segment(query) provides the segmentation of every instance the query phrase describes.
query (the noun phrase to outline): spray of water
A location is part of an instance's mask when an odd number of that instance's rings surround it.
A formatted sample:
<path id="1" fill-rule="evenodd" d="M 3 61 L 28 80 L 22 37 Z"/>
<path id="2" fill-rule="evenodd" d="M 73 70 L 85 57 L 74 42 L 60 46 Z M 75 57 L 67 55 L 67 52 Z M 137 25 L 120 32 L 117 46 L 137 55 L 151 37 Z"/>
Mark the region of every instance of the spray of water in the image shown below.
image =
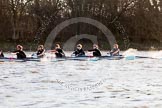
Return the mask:
<path id="1" fill-rule="evenodd" d="M 123 55 L 124 57 L 131 56 L 136 56 L 137 54 L 137 49 L 130 48 L 124 52 Z"/>
<path id="2" fill-rule="evenodd" d="M 151 54 L 149 55 L 153 58 L 157 58 L 158 59 L 162 58 L 162 51 L 157 51 L 159 52 L 154 52 Z"/>

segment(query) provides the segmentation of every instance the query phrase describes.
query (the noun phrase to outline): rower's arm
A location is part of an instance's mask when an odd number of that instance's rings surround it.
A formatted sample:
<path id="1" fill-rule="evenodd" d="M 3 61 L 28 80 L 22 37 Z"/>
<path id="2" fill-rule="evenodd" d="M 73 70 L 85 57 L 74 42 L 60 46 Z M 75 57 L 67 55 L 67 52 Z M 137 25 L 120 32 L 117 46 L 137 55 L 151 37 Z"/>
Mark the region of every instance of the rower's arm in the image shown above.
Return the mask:
<path id="1" fill-rule="evenodd" d="M 11 52 L 11 54 L 18 54 L 20 52 L 16 51 L 12 51 L 14 52 Z"/>
<path id="2" fill-rule="evenodd" d="M 55 50 L 50 50 L 47 52 L 58 52 Z"/>
<path id="3" fill-rule="evenodd" d="M 117 51 L 113 52 L 113 55 L 118 53 L 120 50 L 118 49 Z"/>
<path id="4" fill-rule="evenodd" d="M 65 55 L 65 54 L 63 50 L 62 49 L 61 53 L 64 57 Z"/>
<path id="5" fill-rule="evenodd" d="M 40 57 L 45 55 L 45 49 L 41 54 L 40 54 L 36 56 Z"/>
<path id="6" fill-rule="evenodd" d="M 96 50 L 93 49 L 92 50 L 88 50 L 88 52 L 92 52 Z"/>

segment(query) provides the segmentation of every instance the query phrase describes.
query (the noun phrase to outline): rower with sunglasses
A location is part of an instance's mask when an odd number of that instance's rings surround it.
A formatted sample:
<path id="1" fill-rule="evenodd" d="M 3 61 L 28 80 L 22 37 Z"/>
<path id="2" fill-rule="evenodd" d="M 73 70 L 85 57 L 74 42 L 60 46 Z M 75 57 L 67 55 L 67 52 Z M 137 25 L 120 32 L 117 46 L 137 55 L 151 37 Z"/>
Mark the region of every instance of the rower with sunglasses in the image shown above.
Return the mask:
<path id="1" fill-rule="evenodd" d="M 94 43 L 93 48 L 92 50 L 88 50 L 89 52 L 93 52 L 93 56 L 96 57 L 100 57 L 101 55 L 101 53 L 97 44 L 95 44 Z"/>
<path id="2" fill-rule="evenodd" d="M 85 56 L 85 53 L 83 49 L 82 50 L 82 46 L 83 45 L 79 44 L 78 43 L 77 48 L 73 53 L 72 55 L 74 55 L 76 57 L 80 57 Z"/>

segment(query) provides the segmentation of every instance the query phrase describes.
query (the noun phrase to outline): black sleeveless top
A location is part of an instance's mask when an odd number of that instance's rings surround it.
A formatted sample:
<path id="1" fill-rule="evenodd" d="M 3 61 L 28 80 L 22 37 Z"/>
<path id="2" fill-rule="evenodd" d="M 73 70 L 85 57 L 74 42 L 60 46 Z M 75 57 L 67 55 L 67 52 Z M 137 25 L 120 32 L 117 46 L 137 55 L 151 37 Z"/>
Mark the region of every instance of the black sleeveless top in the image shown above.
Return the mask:
<path id="1" fill-rule="evenodd" d="M 5 57 L 4 56 L 3 52 L 1 52 L 0 57 L 1 58 Z"/>
<path id="2" fill-rule="evenodd" d="M 58 48 L 60 49 L 56 49 L 57 52 L 55 54 L 57 58 L 65 57 L 65 54 L 62 49 Z"/>
<path id="3" fill-rule="evenodd" d="M 85 56 L 85 51 L 84 53 L 83 49 L 78 50 L 80 49 L 78 49 L 72 53 L 76 55 L 75 56 L 79 57 L 84 56 Z"/>
<path id="4" fill-rule="evenodd" d="M 12 53 L 16 53 L 17 57 L 17 59 L 22 59 L 26 58 L 26 54 L 22 51 L 18 50 L 17 50 Z"/>
<path id="5" fill-rule="evenodd" d="M 38 50 L 37 52 L 37 56 L 41 55 L 45 50 L 43 48 L 42 50 Z M 39 57 L 41 57 L 45 56 L 43 55 L 41 56 Z"/>
<path id="6" fill-rule="evenodd" d="M 93 51 L 93 56 L 98 57 L 102 56 L 101 55 L 101 53 L 99 49 L 94 49 L 90 50 L 87 51 Z"/>

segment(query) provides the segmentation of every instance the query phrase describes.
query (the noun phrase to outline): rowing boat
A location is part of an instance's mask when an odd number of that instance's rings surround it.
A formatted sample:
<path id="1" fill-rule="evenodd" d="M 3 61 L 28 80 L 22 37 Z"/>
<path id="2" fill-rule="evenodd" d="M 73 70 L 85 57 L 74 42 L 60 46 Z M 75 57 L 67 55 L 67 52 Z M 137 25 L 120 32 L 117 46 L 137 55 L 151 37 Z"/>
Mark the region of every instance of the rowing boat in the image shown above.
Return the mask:
<path id="1" fill-rule="evenodd" d="M 0 62 L 19 62 L 32 61 L 40 61 L 40 59 L 36 58 L 31 58 L 19 59 L 15 58 L 3 57 L 5 58 L 0 58 Z"/>
<path id="2" fill-rule="evenodd" d="M 71 60 L 75 61 L 73 60 L 78 61 L 92 61 L 105 60 L 120 60 L 124 58 L 123 56 L 103 56 L 99 57 L 89 56 L 83 56 L 79 57 L 69 57 L 57 58 L 53 57 L 55 58 L 44 58 L 48 61 L 60 61 Z"/>
<path id="3" fill-rule="evenodd" d="M 31 57 L 23 59 L 11 58 L 6 58 L 8 57 L 2 58 L 0 58 L 0 62 L 22 62 L 33 61 L 37 62 L 44 61 L 49 61 L 53 62 L 58 61 L 73 60 L 80 61 L 93 61 L 104 60 L 102 59 L 107 60 L 119 60 L 125 58 L 122 56 L 103 56 L 99 57 L 87 56 L 83 56 L 81 57 L 67 57 L 59 58 L 51 57 L 37 58 L 33 58 Z"/>

